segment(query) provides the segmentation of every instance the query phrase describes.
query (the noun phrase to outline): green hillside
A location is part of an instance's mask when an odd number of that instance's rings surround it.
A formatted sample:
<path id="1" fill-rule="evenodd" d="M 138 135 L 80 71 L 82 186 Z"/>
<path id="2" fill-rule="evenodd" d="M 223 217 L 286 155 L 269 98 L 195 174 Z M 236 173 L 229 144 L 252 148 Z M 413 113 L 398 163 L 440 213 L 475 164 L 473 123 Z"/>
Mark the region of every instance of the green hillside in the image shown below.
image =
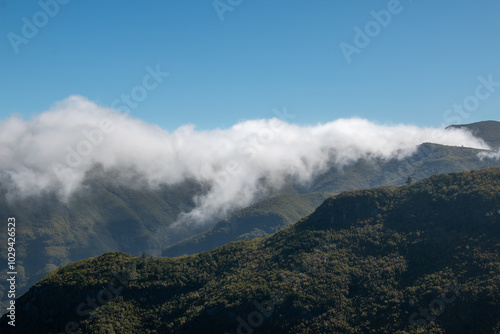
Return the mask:
<path id="1" fill-rule="evenodd" d="M 463 128 L 467 129 L 473 133 L 477 137 L 481 138 L 494 149 L 500 149 L 500 122 L 496 121 L 484 121 L 470 124 L 458 125 L 452 125 L 447 128 Z"/>
<path id="2" fill-rule="evenodd" d="M 403 160 L 393 159 L 388 160 L 378 159 L 368 160 L 364 159 L 340 169 L 334 167 L 324 173 L 317 175 L 311 183 L 304 185 L 291 184 L 288 188 L 304 195 L 284 195 L 260 202 L 248 208 L 237 211 L 228 218 L 221 221 L 207 231 L 193 236 L 167 247 L 163 253 L 164 256 L 176 256 L 210 250 L 221 245 L 246 238 L 264 237 L 286 226 L 311 212 L 318 205 L 322 195 L 317 196 L 316 192 L 338 193 L 348 190 L 355 190 L 380 186 L 389 186 L 404 185 L 409 177 L 413 180 L 420 180 L 435 174 L 440 174 L 472 170 L 500 166 L 500 160 L 492 159 L 480 159 L 478 155 L 480 150 L 470 148 L 445 146 L 436 144 L 426 143 L 419 146 L 418 150 L 411 156 Z M 315 200 L 306 205 L 310 198 Z"/>
<path id="3" fill-rule="evenodd" d="M 145 251 L 159 255 L 165 246 L 197 232 L 179 230 L 166 232 L 166 228 L 176 220 L 178 214 L 184 209 L 193 207 L 192 199 L 195 193 L 199 192 L 199 186 L 193 183 L 187 183 L 172 187 L 161 187 L 155 190 L 146 188 L 137 188 L 116 184 L 111 176 L 95 175 L 88 178 L 84 189 L 76 194 L 68 203 L 62 203 L 52 194 L 45 194 L 20 201 L 8 202 L 5 197 L 5 192 L 0 192 L 0 218 L 6 231 L 7 217 L 15 217 L 17 222 L 16 238 L 17 266 L 19 274 L 16 284 L 18 291 L 22 293 L 48 273 L 58 267 L 78 260 L 117 250 L 140 256 Z M 6 272 L 0 271 L 0 298 L 3 315 L 7 292 Z M 0 258 L 3 263 L 7 262 L 7 243 L 1 242 L 0 247 Z M 0 184 L 0 189 L 6 188 Z"/>
<path id="4" fill-rule="evenodd" d="M 293 194 L 276 196 L 271 198 L 257 203 L 251 206 L 234 212 L 211 228 L 207 231 L 188 238 L 170 246 L 163 252 L 163 256 L 168 256 L 172 257 L 187 254 L 192 254 L 212 249 L 230 242 L 250 238 L 265 237 L 287 226 L 314 211 L 331 193 L 310 193 L 301 195 Z"/>
<path id="5" fill-rule="evenodd" d="M 394 159 L 387 160 L 381 159 L 363 159 L 355 163 L 348 165 L 341 169 L 333 168 L 317 176 L 312 183 L 305 188 L 298 190 L 307 192 L 316 191 L 326 191 L 334 193 L 349 190 L 363 189 L 380 186 L 404 185 L 409 176 L 414 180 L 420 180 L 435 174 L 442 174 L 488 168 L 500 166 L 500 159 L 480 159 L 478 155 L 482 150 L 470 148 L 447 146 L 429 143 L 424 143 L 418 147 L 417 151 L 412 155 L 402 160 Z"/>
<path id="6" fill-rule="evenodd" d="M 406 187 L 389 187 L 346 192 L 328 199 L 313 213 L 295 224 L 268 237 L 231 243 L 208 252 L 176 258 L 135 257 L 121 253 L 111 253 L 67 265 L 51 273 L 16 301 L 16 329 L 6 326 L 7 317 L 2 318 L 0 330 L 21 333 L 75 332 L 76 328 L 82 333 L 401 333 L 500 333 L 500 167 L 486 170 L 434 176 Z"/>
<path id="7" fill-rule="evenodd" d="M 290 205 L 262 206 L 260 212 L 252 210 L 242 211 L 230 216 L 229 223 L 224 221 L 207 232 L 213 225 L 193 225 L 188 229 L 168 229 L 180 213 L 193 207 L 195 196 L 206 190 L 202 185 L 192 182 L 154 189 L 130 185 L 124 186 L 115 181 L 119 176 L 117 171 L 105 173 L 97 167 L 93 174 L 88 175 L 83 189 L 67 203 L 61 203 L 50 193 L 10 203 L 5 198 L 5 185 L 0 184 L 0 219 L 5 223 L 8 216 L 14 216 L 20 222 L 17 237 L 19 241 L 17 245 L 19 272 L 17 287 L 21 294 L 53 269 L 68 263 L 107 252 L 119 251 L 138 256 L 144 252 L 155 255 L 178 255 L 208 250 L 228 242 L 245 238 L 262 237 L 276 231 L 312 211 L 314 205 L 296 201 L 289 197 Z M 339 193 L 343 191 L 369 188 L 384 185 L 403 185 L 410 176 L 414 181 L 437 174 L 500 166 L 500 159 L 479 159 L 479 150 L 430 144 L 422 144 L 413 156 L 400 160 L 362 160 L 341 169 L 333 167 L 329 170 L 316 176 L 309 184 L 299 185 L 292 181 L 282 189 L 270 194 L 306 194 L 316 192 Z M 0 307 L 5 306 L 7 286 L 4 273 L 0 273 Z M 0 243 L 0 260 L 7 261 L 6 244 Z M 313 194 L 295 198 L 320 200 Z"/>

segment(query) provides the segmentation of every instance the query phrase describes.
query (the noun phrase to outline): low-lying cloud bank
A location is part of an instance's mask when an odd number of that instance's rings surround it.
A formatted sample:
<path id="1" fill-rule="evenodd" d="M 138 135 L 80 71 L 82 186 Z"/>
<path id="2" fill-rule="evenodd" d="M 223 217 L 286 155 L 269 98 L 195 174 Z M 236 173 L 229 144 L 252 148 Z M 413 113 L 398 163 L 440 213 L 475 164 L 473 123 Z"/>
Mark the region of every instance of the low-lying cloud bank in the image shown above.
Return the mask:
<path id="1" fill-rule="evenodd" d="M 180 183 L 190 178 L 210 185 L 209 192 L 196 198 L 197 208 L 183 216 L 187 219 L 201 221 L 222 215 L 235 208 L 250 204 L 257 195 L 265 191 L 262 180 L 276 188 L 283 185 L 287 176 L 306 182 L 316 174 L 333 165 L 342 166 L 362 158 L 403 158 L 413 153 L 419 144 L 426 142 L 488 149 L 482 141 L 461 130 L 449 130 L 402 125 L 378 125 L 360 118 L 344 119 L 313 126 L 301 126 L 290 124 L 276 118 L 245 121 L 225 130 L 197 131 L 193 125 L 183 126 L 171 133 L 160 128 L 106 107 L 99 106 L 82 96 L 72 96 L 57 103 L 50 109 L 28 120 L 13 117 L 0 121 L 0 178 L 9 182 L 8 197 L 35 195 L 47 190 L 56 192 L 62 200 L 67 200 L 80 186 L 87 172 L 98 163 L 106 169 L 136 170 L 151 186 Z M 128 182 L 125 174 L 122 182 Z"/>
<path id="2" fill-rule="evenodd" d="M 500 160 L 500 151 L 492 151 L 488 152 L 482 152 L 479 154 L 480 158 L 484 158 L 495 159 Z"/>

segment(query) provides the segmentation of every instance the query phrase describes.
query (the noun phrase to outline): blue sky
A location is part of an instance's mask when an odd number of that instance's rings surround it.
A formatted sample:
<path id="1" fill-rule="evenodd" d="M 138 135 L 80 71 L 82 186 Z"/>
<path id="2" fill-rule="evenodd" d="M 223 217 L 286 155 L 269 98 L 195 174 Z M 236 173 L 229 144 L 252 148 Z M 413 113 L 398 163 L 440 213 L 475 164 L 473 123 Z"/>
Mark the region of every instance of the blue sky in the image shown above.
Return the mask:
<path id="1" fill-rule="evenodd" d="M 46 16 L 38 1 L 1 0 L 0 5 L 0 120 L 16 112 L 26 119 L 49 108 L 55 102 L 74 94 L 81 95 L 104 106 L 111 106 L 114 101 L 142 84 L 149 70 L 158 67 L 169 74 L 131 110 L 131 115 L 171 131 L 186 123 L 193 123 L 200 129 L 227 128 L 242 120 L 275 117 L 273 110 L 285 110 L 296 116 L 287 120 L 299 124 L 325 123 L 339 118 L 360 117 L 383 124 L 403 123 L 424 126 L 442 126 L 453 122 L 466 123 L 490 119 L 500 120 L 500 86 L 480 87 L 481 99 L 475 97 L 479 86 L 489 79 L 500 83 L 500 1 L 420 1 L 416 0 L 386 1 L 307 1 L 221 0 L 218 4 L 230 9 L 219 16 L 212 0 L 174 1 L 92 1 L 70 0 L 63 4 L 50 0 L 40 2 L 48 4 L 58 3 L 58 11 Z M 379 12 L 394 8 L 389 23 L 371 32 L 370 43 L 353 54 L 349 64 L 339 45 L 344 42 L 355 47 L 355 27 L 366 33 L 366 25 L 375 20 L 371 12 Z M 35 36 L 26 38 L 22 31 L 26 20 L 32 25 L 37 18 L 39 27 Z M 469 103 L 468 109 L 458 112 L 452 105 Z M 14 46 L 13 35 L 26 39 Z"/>

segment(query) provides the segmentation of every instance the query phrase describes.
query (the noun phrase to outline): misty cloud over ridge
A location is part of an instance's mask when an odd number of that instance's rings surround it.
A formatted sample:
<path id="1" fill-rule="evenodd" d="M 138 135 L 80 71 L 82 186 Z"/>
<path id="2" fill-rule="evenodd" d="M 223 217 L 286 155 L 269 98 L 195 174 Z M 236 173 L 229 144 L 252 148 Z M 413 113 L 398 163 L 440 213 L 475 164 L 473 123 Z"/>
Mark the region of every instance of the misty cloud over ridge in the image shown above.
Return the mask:
<path id="1" fill-rule="evenodd" d="M 62 200 L 67 200 L 81 185 L 86 173 L 98 163 L 106 170 L 133 170 L 152 187 L 162 184 L 176 184 L 191 179 L 207 184 L 210 190 L 196 198 L 197 207 L 184 215 L 185 219 L 200 221 L 220 216 L 236 208 L 248 205 L 270 185 L 276 188 L 283 186 L 287 178 L 291 177 L 301 182 L 307 182 L 315 175 L 333 166 L 341 167 L 363 158 L 403 158 L 414 153 L 418 145 L 425 142 L 488 149 L 487 145 L 464 130 L 452 129 L 421 128 L 409 125 L 379 125 L 360 118 L 342 119 L 312 126 L 301 126 L 288 123 L 276 118 L 245 121 L 226 129 L 199 131 L 192 125 L 185 125 L 171 132 L 106 107 L 100 106 L 81 96 L 71 96 L 29 120 L 24 120 L 14 116 L 0 121 L 0 176 L 2 183 L 8 184 L 8 197 L 35 195 L 47 191 L 55 191 Z M 124 172 L 121 181 L 127 183 L 132 176 Z"/>

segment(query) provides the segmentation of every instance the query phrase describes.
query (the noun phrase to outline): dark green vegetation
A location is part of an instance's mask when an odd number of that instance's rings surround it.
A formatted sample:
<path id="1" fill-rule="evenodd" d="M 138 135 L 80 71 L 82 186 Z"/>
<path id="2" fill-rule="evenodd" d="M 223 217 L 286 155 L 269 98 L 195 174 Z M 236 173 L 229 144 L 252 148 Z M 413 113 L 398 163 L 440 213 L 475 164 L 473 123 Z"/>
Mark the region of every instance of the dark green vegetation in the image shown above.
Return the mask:
<path id="1" fill-rule="evenodd" d="M 190 235 L 186 231 L 176 230 L 177 234 L 165 232 L 167 228 L 182 210 L 193 206 L 192 198 L 200 188 L 192 182 L 173 187 L 162 187 L 156 190 L 121 186 L 113 181 L 112 175 L 95 175 L 87 180 L 86 187 L 67 203 L 62 203 L 52 194 L 46 194 L 10 203 L 5 198 L 4 191 L 0 196 L 0 217 L 6 233 L 7 217 L 15 217 L 17 224 L 16 237 L 17 291 L 22 293 L 48 273 L 60 266 L 78 260 L 111 251 L 118 250 L 138 255 L 145 251 L 152 253 L 155 249 L 160 254 L 165 245 L 177 241 Z M 6 273 L 3 269 L 0 273 L 0 300 L 6 300 Z M 7 264 L 7 243 L 5 238 L 5 242 L 0 243 L 1 261 Z"/>
<path id="2" fill-rule="evenodd" d="M 452 125 L 447 128 L 465 128 L 472 132 L 475 136 L 481 138 L 494 149 L 500 149 L 500 122 L 494 121 L 484 121 L 470 124 L 460 125 Z"/>
<path id="3" fill-rule="evenodd" d="M 337 193 L 347 190 L 353 190 L 370 188 L 380 186 L 405 185 L 408 177 L 415 181 L 434 175 L 500 166 L 500 161 L 496 159 L 479 159 L 478 154 L 483 151 L 471 148 L 447 146 L 429 143 L 424 143 L 418 147 L 417 151 L 412 155 L 402 160 L 394 159 L 387 160 L 379 159 L 362 159 L 341 169 L 333 168 L 315 178 L 313 182 L 304 189 L 304 191 L 326 191 Z"/>
<path id="4" fill-rule="evenodd" d="M 326 172 L 317 176 L 311 183 L 304 186 L 295 186 L 295 191 L 306 194 L 298 196 L 278 197 L 258 203 L 254 206 L 233 213 L 230 218 L 221 221 L 207 231 L 179 242 L 165 249 L 163 256 L 175 256 L 209 250 L 220 245 L 245 238 L 262 237 L 267 235 L 286 226 L 309 213 L 314 209 L 307 198 L 319 200 L 318 194 L 309 192 L 322 192 L 339 193 L 343 191 L 383 186 L 406 185 L 409 177 L 412 180 L 420 180 L 435 174 L 439 174 L 488 168 L 500 165 L 500 160 L 490 159 L 481 160 L 478 156 L 479 150 L 470 148 L 453 147 L 427 143 L 421 145 L 415 154 L 403 160 L 392 159 L 388 160 L 377 159 L 369 160 L 361 160 L 342 169 L 332 168 Z"/>
<path id="5" fill-rule="evenodd" d="M 301 218 L 313 212 L 315 208 L 321 204 L 326 198 L 333 194 L 325 193 L 311 193 L 300 195 L 281 195 L 265 200 L 246 208 L 236 211 L 207 231 L 188 238 L 169 247 L 163 252 L 163 256 L 177 256 L 187 254 L 192 254 L 212 249 L 230 242 L 245 239 L 249 239 L 267 236 L 295 222 Z"/>
<path id="6" fill-rule="evenodd" d="M 340 169 L 334 167 L 316 176 L 309 184 L 299 185 L 292 182 L 281 190 L 269 195 L 288 194 L 294 196 L 271 199 L 247 210 L 238 211 L 227 220 L 201 226 L 192 226 L 188 229 L 169 229 L 180 213 L 193 207 L 193 197 L 205 190 L 202 185 L 192 182 L 156 189 L 142 187 L 124 186 L 115 181 L 119 178 L 118 172 L 103 172 L 98 168 L 87 178 L 84 189 L 67 203 L 60 203 L 52 193 L 9 203 L 5 197 L 5 186 L 0 183 L 0 219 L 5 225 L 9 216 L 14 216 L 19 223 L 16 246 L 18 270 L 17 288 L 19 293 L 23 293 L 46 274 L 62 265 L 111 251 L 119 251 L 138 256 L 144 252 L 155 255 L 172 255 L 187 254 L 210 249 L 228 242 L 246 238 L 261 237 L 278 230 L 312 211 L 320 199 L 317 194 L 303 195 L 315 192 L 338 193 L 343 191 L 385 186 L 404 185 L 410 176 L 415 182 L 431 175 L 500 166 L 500 160 L 478 158 L 479 150 L 430 144 L 422 144 L 414 155 L 401 160 L 363 159 Z M 500 122 L 487 122 L 489 131 L 478 131 L 489 144 L 500 139 Z M 0 271 L 0 307 L 5 306 L 7 286 L 5 271 Z M 0 243 L 0 261 L 7 262 L 6 243 Z M 471 130 L 483 128 L 482 122 L 467 125 Z"/>
<path id="7" fill-rule="evenodd" d="M 208 252 L 176 258 L 135 257 L 121 253 L 110 253 L 64 266 L 48 275 L 17 300 L 16 333 L 58 333 L 76 326 L 84 333 L 226 333 L 366 333 L 500 333 L 500 167 L 485 170 L 439 175 L 402 187 L 387 187 L 346 192 L 328 199 L 312 214 L 296 223 L 268 237 L 231 243 Z M 128 272 L 122 290 L 114 292 L 122 286 L 112 272 Z M 5 316 L 0 329 L 7 330 Z"/>

